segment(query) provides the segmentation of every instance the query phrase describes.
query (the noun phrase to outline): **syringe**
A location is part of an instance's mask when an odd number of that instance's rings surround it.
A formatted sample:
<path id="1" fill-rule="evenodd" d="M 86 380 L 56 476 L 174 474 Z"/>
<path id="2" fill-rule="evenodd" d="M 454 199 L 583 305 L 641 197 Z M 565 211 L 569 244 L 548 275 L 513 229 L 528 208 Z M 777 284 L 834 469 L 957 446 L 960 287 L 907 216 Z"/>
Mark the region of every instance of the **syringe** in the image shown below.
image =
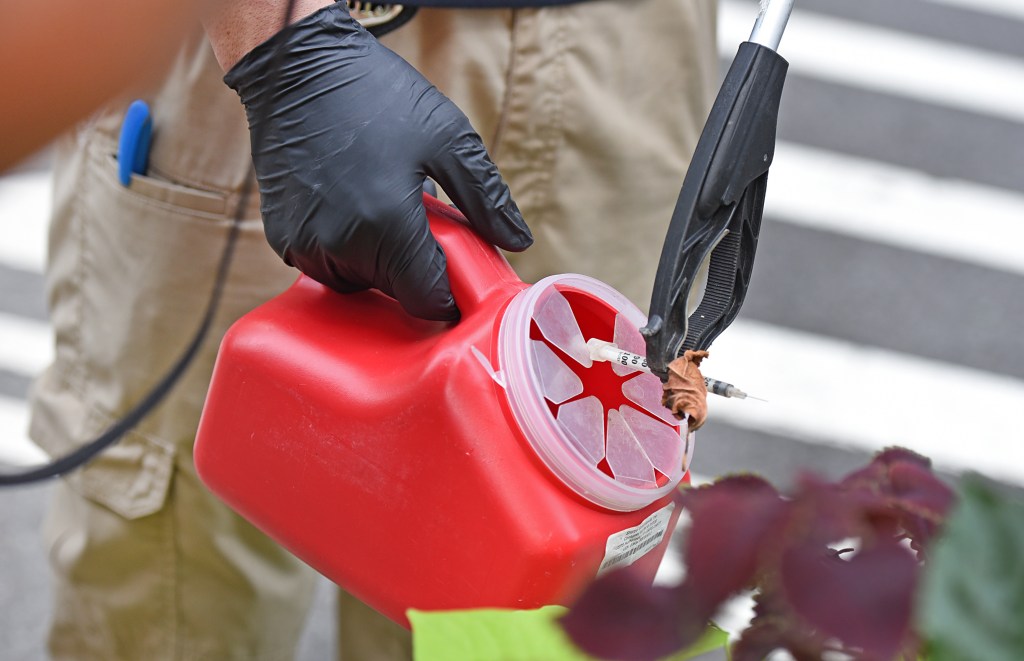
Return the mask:
<path id="1" fill-rule="evenodd" d="M 619 348 L 612 343 L 593 338 L 586 342 L 590 356 L 593 361 L 612 362 L 639 371 L 651 373 L 646 357 Z M 750 395 L 731 384 L 708 377 L 704 377 L 705 384 L 709 393 L 728 398 L 766 400 Z"/>
<path id="2" fill-rule="evenodd" d="M 708 377 L 704 377 L 705 384 L 707 388 L 708 392 L 721 396 L 729 398 L 750 399 L 766 402 L 767 400 L 754 396 L 750 395 L 731 384 Z"/>

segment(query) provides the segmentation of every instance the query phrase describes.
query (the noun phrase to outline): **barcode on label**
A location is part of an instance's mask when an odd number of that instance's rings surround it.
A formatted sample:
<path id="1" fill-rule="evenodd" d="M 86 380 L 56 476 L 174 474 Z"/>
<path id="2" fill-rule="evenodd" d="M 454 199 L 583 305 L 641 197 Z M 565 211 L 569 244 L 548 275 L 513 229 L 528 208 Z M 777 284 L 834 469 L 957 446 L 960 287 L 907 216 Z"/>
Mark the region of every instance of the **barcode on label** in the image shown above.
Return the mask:
<path id="1" fill-rule="evenodd" d="M 674 504 L 670 504 L 654 513 L 638 525 L 614 534 L 608 538 L 604 558 L 598 570 L 598 576 L 616 568 L 630 565 L 658 546 L 662 542 L 669 527 Z"/>

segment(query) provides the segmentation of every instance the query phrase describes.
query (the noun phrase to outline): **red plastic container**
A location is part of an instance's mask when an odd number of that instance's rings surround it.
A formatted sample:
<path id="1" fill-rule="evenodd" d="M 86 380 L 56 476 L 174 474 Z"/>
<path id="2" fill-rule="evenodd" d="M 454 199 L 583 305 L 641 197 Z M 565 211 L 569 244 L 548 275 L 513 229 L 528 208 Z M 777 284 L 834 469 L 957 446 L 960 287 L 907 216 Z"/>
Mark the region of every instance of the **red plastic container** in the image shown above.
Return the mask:
<path id="1" fill-rule="evenodd" d="M 581 275 L 552 276 L 530 287 L 519 280 L 502 255 L 463 225 L 457 212 L 432 199 L 426 200 L 431 227 L 448 256 L 452 288 L 463 315 L 457 325 L 410 318 L 395 301 L 375 291 L 341 296 L 307 278 L 238 321 L 223 340 L 196 441 L 195 461 L 202 480 L 228 504 L 320 572 L 395 621 L 406 624 L 405 610 L 486 607 L 530 608 L 571 601 L 601 570 L 632 563 L 653 578 L 678 515 L 670 495 L 684 475 L 693 441 L 660 404 L 660 382 L 654 377 L 588 359 L 583 341 L 595 337 L 629 349 L 643 349 L 637 328 L 645 322 L 639 310 L 607 285 Z"/>

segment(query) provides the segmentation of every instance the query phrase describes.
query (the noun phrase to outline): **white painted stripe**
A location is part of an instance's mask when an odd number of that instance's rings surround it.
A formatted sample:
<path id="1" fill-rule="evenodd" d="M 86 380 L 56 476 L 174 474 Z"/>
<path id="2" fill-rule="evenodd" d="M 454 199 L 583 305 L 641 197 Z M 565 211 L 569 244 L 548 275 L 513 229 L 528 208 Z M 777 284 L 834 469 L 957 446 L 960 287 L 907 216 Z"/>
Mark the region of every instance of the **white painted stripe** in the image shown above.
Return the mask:
<path id="1" fill-rule="evenodd" d="M 21 466 L 37 464 L 46 461 L 48 457 L 45 452 L 27 438 L 28 418 L 28 410 L 25 402 L 0 396 L 0 463 Z"/>
<path id="2" fill-rule="evenodd" d="M 46 236 L 51 204 L 50 199 L 51 174 L 47 171 L 11 175 L 0 178 L 0 255 L 0 262 L 25 269 L 41 272 L 44 266 L 46 253 Z"/>
<path id="3" fill-rule="evenodd" d="M 45 263 L 46 235 L 50 205 L 51 176 L 49 172 L 33 172 L 0 177 L 0 236 L 4 237 L 0 245 L 0 261 L 24 269 L 41 272 Z M 36 375 L 53 359 L 52 332 L 47 324 L 7 314 L 0 313 L 0 367 L 30 376 Z M 12 465 L 31 465 L 48 460 L 47 454 L 27 438 L 28 410 L 25 401 L 0 396 L 0 463 Z"/>
<path id="4" fill-rule="evenodd" d="M 792 16 L 779 51 L 790 63 L 792 71 L 808 76 L 970 111 L 1024 122 L 1024 62 L 1011 57 L 887 29 L 858 24 L 802 10 L 798 6 Z M 757 14 L 755 5 L 733 0 L 722 0 L 720 14 L 719 43 L 722 56 L 733 58 L 739 43 L 747 39 Z M 836 122 L 845 121 L 843 117 L 835 117 Z"/>
<path id="5" fill-rule="evenodd" d="M 0 367 L 29 376 L 34 376 L 44 369 L 53 359 L 54 350 L 52 333 L 48 324 L 0 312 Z"/>
<path id="6" fill-rule="evenodd" d="M 654 585 L 665 586 L 670 586 L 679 584 L 685 575 L 685 570 L 679 550 L 670 546 L 658 568 L 654 581 Z"/>
<path id="7" fill-rule="evenodd" d="M 1024 2 L 1020 0 L 927 0 L 934 3 L 953 6 L 981 13 L 985 13 L 1024 21 Z"/>
<path id="8" fill-rule="evenodd" d="M 912 250 L 965 261 L 1024 275 L 1024 195 L 968 182 L 938 179 L 913 170 L 789 143 L 779 143 L 769 178 L 766 206 L 767 215 L 787 222 L 844 234 Z"/>
<path id="9" fill-rule="evenodd" d="M 931 457 L 937 466 L 952 470 L 972 469 L 1012 483 L 1024 484 L 1024 426 L 1020 423 L 1024 405 L 1024 381 L 748 321 L 736 323 L 716 341 L 705 367 L 708 372 L 770 402 L 709 399 L 710 420 L 719 419 L 741 427 L 810 441 L 874 451 L 896 443 Z"/>

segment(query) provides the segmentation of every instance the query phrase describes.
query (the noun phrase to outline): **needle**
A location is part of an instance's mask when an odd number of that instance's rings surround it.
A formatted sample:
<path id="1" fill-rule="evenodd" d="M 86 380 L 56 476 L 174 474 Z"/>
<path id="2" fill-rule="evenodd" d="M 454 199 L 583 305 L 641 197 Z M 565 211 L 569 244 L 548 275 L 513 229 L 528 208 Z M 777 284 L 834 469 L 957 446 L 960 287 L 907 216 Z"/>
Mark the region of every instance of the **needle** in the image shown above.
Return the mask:
<path id="1" fill-rule="evenodd" d="M 731 384 L 708 377 L 705 377 L 705 384 L 709 392 L 718 395 L 729 398 L 748 399 L 752 399 L 764 402 L 768 401 L 755 396 L 750 395 Z"/>

